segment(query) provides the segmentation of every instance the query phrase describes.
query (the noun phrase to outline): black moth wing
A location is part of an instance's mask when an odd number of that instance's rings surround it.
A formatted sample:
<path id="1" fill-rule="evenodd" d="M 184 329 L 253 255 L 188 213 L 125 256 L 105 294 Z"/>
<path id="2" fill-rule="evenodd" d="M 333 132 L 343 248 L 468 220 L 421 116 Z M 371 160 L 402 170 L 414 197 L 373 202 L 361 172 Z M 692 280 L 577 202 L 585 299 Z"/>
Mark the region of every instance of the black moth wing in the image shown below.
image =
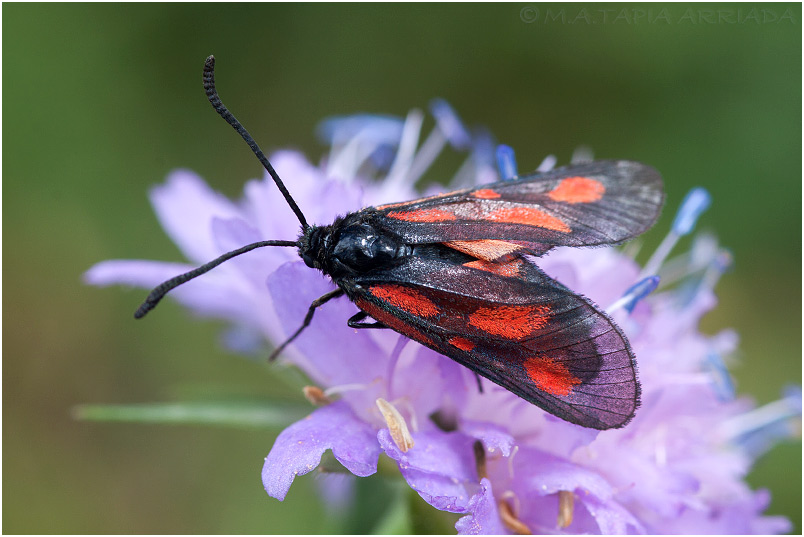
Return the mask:
<path id="1" fill-rule="evenodd" d="M 529 253 L 539 255 L 554 246 L 588 246 L 618 243 L 637 236 L 651 227 L 659 215 L 664 197 L 661 177 L 655 168 L 633 161 L 597 161 L 530 175 L 510 180 L 408 202 L 384 205 L 368 209 L 368 219 L 376 229 L 394 233 L 410 244 L 458 241 L 505 241 L 527 249 Z M 491 260 L 500 258 L 497 254 L 511 248 L 501 243 L 488 243 L 478 251 L 475 247 L 457 248 L 473 256 Z"/>
<path id="2" fill-rule="evenodd" d="M 639 387 L 636 377 L 634 356 L 624 335 L 611 319 L 589 300 L 570 291 L 522 257 L 503 263 L 491 263 L 480 260 L 459 263 L 436 251 L 445 246 L 433 246 L 430 253 L 409 257 L 395 266 L 376 270 L 359 276 L 342 279 L 339 284 L 358 307 L 385 325 L 451 358 L 524 399 L 569 422 L 597 429 L 622 427 L 632 418 L 639 403 Z"/>

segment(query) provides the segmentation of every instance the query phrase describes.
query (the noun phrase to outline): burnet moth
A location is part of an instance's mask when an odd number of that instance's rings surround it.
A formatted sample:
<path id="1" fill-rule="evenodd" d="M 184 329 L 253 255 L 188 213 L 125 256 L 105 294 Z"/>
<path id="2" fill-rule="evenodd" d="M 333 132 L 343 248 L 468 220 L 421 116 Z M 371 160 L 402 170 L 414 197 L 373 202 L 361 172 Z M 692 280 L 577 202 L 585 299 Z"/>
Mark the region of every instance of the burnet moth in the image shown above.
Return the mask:
<path id="1" fill-rule="evenodd" d="M 360 310 L 347 321 L 350 328 L 390 328 L 448 357 L 546 411 L 569 422 L 596 429 L 619 428 L 629 422 L 639 404 L 640 386 L 636 377 L 635 357 L 622 330 L 598 306 L 545 274 L 527 256 L 539 256 L 557 246 L 591 246 L 617 244 L 641 234 L 653 225 L 663 204 L 663 185 L 656 169 L 631 161 L 600 161 L 571 166 L 417 200 L 371 207 L 339 217 L 329 226 L 310 225 L 273 168 L 249 133 L 221 102 L 214 85 L 214 56 L 205 61 L 203 80 L 206 94 L 214 109 L 241 135 L 266 169 L 301 223 L 301 235 L 295 240 L 268 240 L 246 245 L 156 287 L 134 315 L 141 319 L 172 289 L 243 253 L 265 246 L 295 247 L 306 264 L 327 274 L 338 288 L 313 301 L 299 329 L 272 353 L 272 360 L 309 325 L 317 308 L 345 294 Z"/>

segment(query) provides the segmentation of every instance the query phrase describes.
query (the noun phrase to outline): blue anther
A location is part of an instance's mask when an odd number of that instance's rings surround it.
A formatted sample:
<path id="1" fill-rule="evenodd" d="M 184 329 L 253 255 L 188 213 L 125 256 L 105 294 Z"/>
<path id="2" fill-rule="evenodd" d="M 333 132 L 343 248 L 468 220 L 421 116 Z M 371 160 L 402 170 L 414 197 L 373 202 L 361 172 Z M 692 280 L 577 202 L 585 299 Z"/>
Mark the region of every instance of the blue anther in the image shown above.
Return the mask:
<path id="1" fill-rule="evenodd" d="M 471 137 L 460 118 L 450 104 L 443 99 L 438 98 L 431 101 L 430 106 L 430 110 L 437 122 L 438 127 L 455 150 L 463 150 L 468 149 L 471 143 Z"/>
<path id="2" fill-rule="evenodd" d="M 624 293 L 623 298 L 627 298 L 627 301 L 623 306 L 630 314 L 639 300 L 640 301 L 654 291 L 658 286 L 660 282 L 659 276 L 654 275 L 644 278 L 632 286 Z"/>
<path id="3" fill-rule="evenodd" d="M 496 153 L 498 170 L 503 180 L 509 180 L 515 178 L 518 174 L 514 150 L 509 146 L 503 144 L 497 145 Z"/>
<path id="4" fill-rule="evenodd" d="M 801 391 L 801 386 L 787 386 L 783 392 L 783 398 L 754 409 L 733 419 L 733 426 L 734 440 L 748 452 L 757 456 L 763 453 L 779 440 L 791 437 L 796 431 L 796 422 L 800 423 L 802 406 Z"/>
<path id="5" fill-rule="evenodd" d="M 734 399 L 735 395 L 735 388 L 730 374 L 722 358 L 719 354 L 713 352 L 707 354 L 705 362 L 712 376 L 712 385 L 716 395 L 722 401 L 730 401 Z"/>
<path id="6" fill-rule="evenodd" d="M 345 116 L 338 116 L 325 119 L 318 124 L 316 131 L 318 136 L 324 143 L 331 144 L 337 141 L 335 137 L 348 139 L 361 134 L 378 144 L 398 145 L 401 136 L 404 123 L 404 119 L 395 116 L 366 114 L 356 114 Z"/>
<path id="7" fill-rule="evenodd" d="M 711 203 L 711 197 L 707 190 L 701 187 L 696 187 L 689 192 L 684 199 L 677 213 L 674 221 L 672 227 L 673 232 L 679 236 L 683 236 L 691 232 L 695 226 L 697 220 L 702 213 L 708 208 Z"/>

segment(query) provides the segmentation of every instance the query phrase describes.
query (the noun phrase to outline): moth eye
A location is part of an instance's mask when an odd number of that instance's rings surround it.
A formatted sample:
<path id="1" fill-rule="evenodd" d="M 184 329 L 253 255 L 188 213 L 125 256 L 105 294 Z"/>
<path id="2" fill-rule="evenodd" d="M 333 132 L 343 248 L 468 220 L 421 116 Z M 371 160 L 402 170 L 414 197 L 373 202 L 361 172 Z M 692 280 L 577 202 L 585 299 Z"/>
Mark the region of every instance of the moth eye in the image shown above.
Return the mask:
<path id="1" fill-rule="evenodd" d="M 310 256 L 308 252 L 303 252 L 301 255 L 302 259 L 307 266 L 311 268 L 315 268 L 314 261 L 312 257 Z"/>

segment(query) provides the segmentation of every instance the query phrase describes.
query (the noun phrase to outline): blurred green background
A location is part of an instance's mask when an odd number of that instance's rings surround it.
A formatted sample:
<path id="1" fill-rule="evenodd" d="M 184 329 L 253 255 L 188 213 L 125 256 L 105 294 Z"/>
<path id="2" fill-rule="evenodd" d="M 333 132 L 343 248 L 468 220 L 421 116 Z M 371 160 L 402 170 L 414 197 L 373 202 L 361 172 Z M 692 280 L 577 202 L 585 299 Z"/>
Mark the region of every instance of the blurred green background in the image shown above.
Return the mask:
<path id="1" fill-rule="evenodd" d="M 649 162 L 664 174 L 668 195 L 667 212 L 645 243 L 656 246 L 687 189 L 702 184 L 712 193 L 714 204 L 701 220 L 701 228 L 714 230 L 735 255 L 736 266 L 719 284 L 720 305 L 704 319 L 704 332 L 736 327 L 742 339 L 739 365 L 734 369 L 739 391 L 764 404 L 777 398 L 783 384 L 801 382 L 801 8 L 799 4 L 741 4 L 265 5 L 119 4 L 3 4 L 3 529 L 7 533 L 301 533 L 369 531 L 365 521 L 340 521 L 324 511 L 311 475 L 297 480 L 284 504 L 269 498 L 262 489 L 259 471 L 277 430 L 85 423 L 72 420 L 70 410 L 76 404 L 179 400 L 215 395 L 262 396 L 302 400 L 263 366 L 221 350 L 215 324 L 195 321 L 173 303 L 145 322 L 134 322 L 130 315 L 144 294 L 138 290 L 85 288 L 80 275 L 95 262 L 110 258 L 181 259 L 154 219 L 145 192 L 175 167 L 190 167 L 227 195 L 238 196 L 245 180 L 262 175 L 258 164 L 241 140 L 211 111 L 200 86 L 203 59 L 213 52 L 218 59 L 217 82 L 224 99 L 266 150 L 293 146 L 316 162 L 323 151 L 313 135 L 316 123 L 325 116 L 363 111 L 402 114 L 439 96 L 447 99 L 469 124 L 481 124 L 516 149 L 521 171 L 534 168 L 550 152 L 566 163 L 576 145 L 587 144 L 599 158 L 625 158 Z M 759 461 L 749 479 L 752 486 L 772 489 L 770 514 L 787 514 L 801 532 L 801 442 L 781 444 Z M 392 496 L 396 489 L 379 478 L 361 485 L 362 497 L 378 502 L 373 486 Z M 453 531 L 449 522 L 415 528 Z M 413 499 L 410 508 L 429 512 Z"/>

